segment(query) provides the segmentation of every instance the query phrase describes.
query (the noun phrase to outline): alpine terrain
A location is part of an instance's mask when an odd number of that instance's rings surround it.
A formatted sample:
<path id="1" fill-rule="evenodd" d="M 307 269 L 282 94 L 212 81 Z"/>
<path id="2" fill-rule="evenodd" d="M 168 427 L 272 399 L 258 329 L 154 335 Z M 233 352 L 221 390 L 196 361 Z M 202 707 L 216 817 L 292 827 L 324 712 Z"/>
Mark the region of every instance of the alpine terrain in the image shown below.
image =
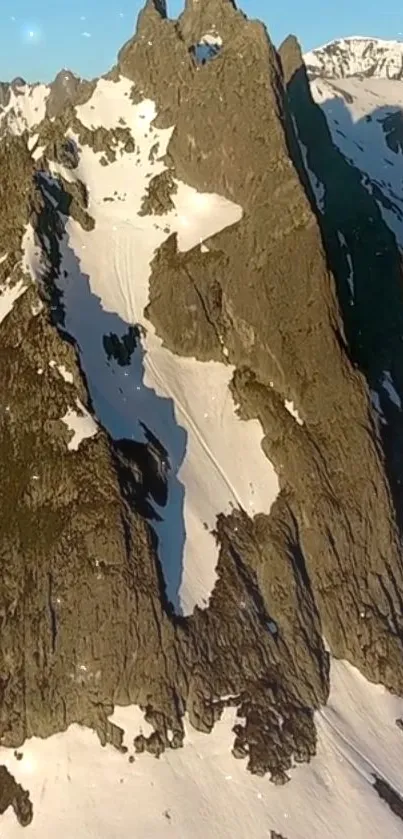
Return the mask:
<path id="1" fill-rule="evenodd" d="M 103 77 L 88 82 L 63 69 L 52 84 L 26 84 L 22 78 L 0 84 L 0 552 L 0 832 L 3 837 L 182 839 L 397 839 L 403 835 L 403 271 L 403 44 L 358 37 L 335 42 L 304 56 L 292 35 L 276 51 L 263 24 L 247 19 L 232 0 L 188 0 L 179 20 L 168 19 L 165 0 L 147 0 L 133 37 L 121 48 L 115 66 Z"/>

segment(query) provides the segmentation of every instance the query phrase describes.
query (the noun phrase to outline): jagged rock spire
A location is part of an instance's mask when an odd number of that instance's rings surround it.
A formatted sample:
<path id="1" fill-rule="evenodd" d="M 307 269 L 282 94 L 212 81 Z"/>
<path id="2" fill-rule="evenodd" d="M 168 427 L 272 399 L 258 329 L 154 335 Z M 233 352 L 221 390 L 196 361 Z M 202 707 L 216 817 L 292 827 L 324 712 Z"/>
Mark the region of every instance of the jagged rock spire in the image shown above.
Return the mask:
<path id="1" fill-rule="evenodd" d="M 157 12 L 162 18 L 167 18 L 168 14 L 167 13 L 167 7 L 166 0 L 146 0 L 146 3 L 144 11 L 148 10 Z"/>
<path id="2" fill-rule="evenodd" d="M 212 7 L 216 6 L 218 10 L 227 6 L 231 6 L 237 11 L 237 6 L 235 0 L 185 0 L 185 11 L 194 11 L 198 12 L 203 11 L 208 7 Z"/>
<path id="3" fill-rule="evenodd" d="M 168 16 L 166 0 L 146 0 L 145 4 L 138 16 L 137 27 L 137 33 L 140 28 L 146 25 L 150 22 L 154 23 L 159 20 L 166 20 Z"/>
<path id="4" fill-rule="evenodd" d="M 288 83 L 296 71 L 305 67 L 300 43 L 295 35 L 289 34 L 279 47 L 278 51 L 280 58 L 286 83 Z"/>
<path id="5" fill-rule="evenodd" d="M 198 37 L 203 34 L 202 30 L 214 29 L 217 27 L 221 29 L 233 26 L 234 20 L 240 16 L 235 0 L 185 0 L 185 9 L 180 19 L 181 32 L 187 41 L 194 37 Z"/>

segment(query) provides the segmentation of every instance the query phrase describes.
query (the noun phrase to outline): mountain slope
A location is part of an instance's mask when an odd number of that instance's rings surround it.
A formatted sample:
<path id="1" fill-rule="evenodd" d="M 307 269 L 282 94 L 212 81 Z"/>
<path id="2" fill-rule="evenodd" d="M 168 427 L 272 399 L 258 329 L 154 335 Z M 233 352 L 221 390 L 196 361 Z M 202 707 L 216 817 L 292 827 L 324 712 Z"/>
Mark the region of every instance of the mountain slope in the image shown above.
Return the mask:
<path id="1" fill-rule="evenodd" d="M 310 80 L 313 98 L 321 107 L 326 117 L 334 143 L 348 160 L 363 173 L 363 185 L 376 199 L 386 222 L 390 227 L 402 247 L 403 240 L 402 143 L 402 118 L 403 96 L 401 85 L 403 52 L 403 43 L 361 38 L 352 38 L 341 41 L 335 41 L 305 55 L 304 60 Z"/>
<path id="2" fill-rule="evenodd" d="M 399 80 L 403 78 L 403 41 L 390 41 L 374 38 L 358 36 L 334 40 L 305 54 L 304 58 L 309 76 L 313 78 L 319 76 L 331 79 L 341 79 L 357 75 L 367 78 L 379 78 Z"/>
<path id="3" fill-rule="evenodd" d="M 385 370 L 401 393 L 386 340 L 389 321 L 373 322 L 367 343 L 357 339 L 367 311 L 348 322 L 344 303 L 351 258 L 355 292 L 370 260 L 372 291 L 386 275 L 391 296 L 402 279 L 397 246 L 360 177 L 334 147 L 324 117 L 311 98 L 300 52 L 275 51 L 262 25 L 247 21 L 230 0 L 188 1 L 180 21 L 169 21 L 162 0 L 147 0 L 135 36 L 121 50 L 116 67 L 104 78 L 85 84 L 66 75 L 55 87 L 17 85 L 0 114 L 1 198 L 0 236 L 2 408 L 1 537 L 3 568 L 1 671 L 1 809 L 10 838 L 26 823 L 34 839 L 50 829 L 107 839 L 132 831 L 139 835 L 290 836 L 401 835 L 400 718 L 403 692 L 401 527 L 396 482 L 386 436 L 372 403 Z M 329 159 L 354 187 L 355 217 L 346 214 L 330 180 L 324 186 Z M 376 238 L 386 246 L 382 264 L 367 247 Z M 316 117 L 321 145 L 304 134 Z M 321 186 L 321 210 L 314 201 Z"/>
<path id="4" fill-rule="evenodd" d="M 403 222 L 402 155 L 401 149 L 403 93 L 401 89 L 401 82 L 390 81 L 376 78 L 363 82 L 355 78 L 336 81 L 319 78 L 312 81 L 312 94 L 325 113 L 334 142 L 340 149 L 346 158 L 363 172 L 363 183 L 367 189 L 375 195 L 385 219 L 398 239 L 400 246 L 403 246 Z"/>

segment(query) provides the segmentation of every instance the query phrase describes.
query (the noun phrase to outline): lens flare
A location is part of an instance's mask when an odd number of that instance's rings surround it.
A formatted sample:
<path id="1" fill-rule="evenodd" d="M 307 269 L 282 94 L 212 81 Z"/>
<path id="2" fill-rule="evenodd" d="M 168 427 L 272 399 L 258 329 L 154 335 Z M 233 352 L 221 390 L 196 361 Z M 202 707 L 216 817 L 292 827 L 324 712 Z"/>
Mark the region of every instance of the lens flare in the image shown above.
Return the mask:
<path id="1" fill-rule="evenodd" d="M 39 44 L 43 40 L 42 36 L 42 32 L 40 28 L 37 24 L 31 23 L 25 23 L 22 28 L 21 34 L 23 42 L 29 44 Z"/>

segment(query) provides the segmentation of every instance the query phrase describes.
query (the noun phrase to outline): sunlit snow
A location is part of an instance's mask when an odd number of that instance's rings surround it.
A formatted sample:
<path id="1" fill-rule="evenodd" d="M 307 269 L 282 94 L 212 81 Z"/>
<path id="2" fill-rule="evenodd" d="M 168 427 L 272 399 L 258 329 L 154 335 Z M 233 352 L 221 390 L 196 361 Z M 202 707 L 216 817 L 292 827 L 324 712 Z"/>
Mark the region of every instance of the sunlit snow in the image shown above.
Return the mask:
<path id="1" fill-rule="evenodd" d="M 0 289 L 0 324 L 12 310 L 13 306 L 16 301 L 23 293 L 27 287 L 23 280 L 21 280 L 12 285 L 7 284 Z"/>
<path id="2" fill-rule="evenodd" d="M 78 450 L 80 444 L 84 439 L 95 436 L 98 430 L 96 423 L 80 401 L 76 399 L 76 409 L 69 408 L 66 413 L 61 419 L 67 426 L 72 435 L 67 448 L 74 451 Z"/>
<path id="3" fill-rule="evenodd" d="M 248 773 L 243 762 L 232 758 L 234 710 L 227 709 L 211 734 L 201 734 L 187 725 L 184 748 L 165 752 L 158 760 L 146 753 L 129 763 L 133 737 L 142 730 L 146 736 L 150 730 L 138 707 L 118 708 L 112 719 L 124 728 L 129 754 L 122 754 L 109 746 L 102 748 L 93 731 L 76 726 L 45 740 L 35 739 L 26 741 L 19 751 L 20 759 L 12 749 L 0 749 L 0 758 L 22 785 L 29 789 L 34 808 L 34 818 L 30 827 L 21 829 L 11 808 L 2 817 L 3 835 L 9 839 L 19 839 L 25 835 L 32 839 L 56 835 L 62 839 L 121 839 L 126 835 L 138 839 L 208 839 L 270 839 L 272 831 L 290 839 L 402 839 L 402 823 L 379 797 L 372 785 L 375 772 L 403 796 L 403 735 L 395 720 L 403 716 L 403 701 L 389 694 L 382 687 L 369 684 L 354 668 L 342 661 L 332 661 L 329 705 L 316 714 L 318 733 L 317 756 L 308 764 L 300 765 L 292 773 L 292 782 L 281 788 Z"/>

